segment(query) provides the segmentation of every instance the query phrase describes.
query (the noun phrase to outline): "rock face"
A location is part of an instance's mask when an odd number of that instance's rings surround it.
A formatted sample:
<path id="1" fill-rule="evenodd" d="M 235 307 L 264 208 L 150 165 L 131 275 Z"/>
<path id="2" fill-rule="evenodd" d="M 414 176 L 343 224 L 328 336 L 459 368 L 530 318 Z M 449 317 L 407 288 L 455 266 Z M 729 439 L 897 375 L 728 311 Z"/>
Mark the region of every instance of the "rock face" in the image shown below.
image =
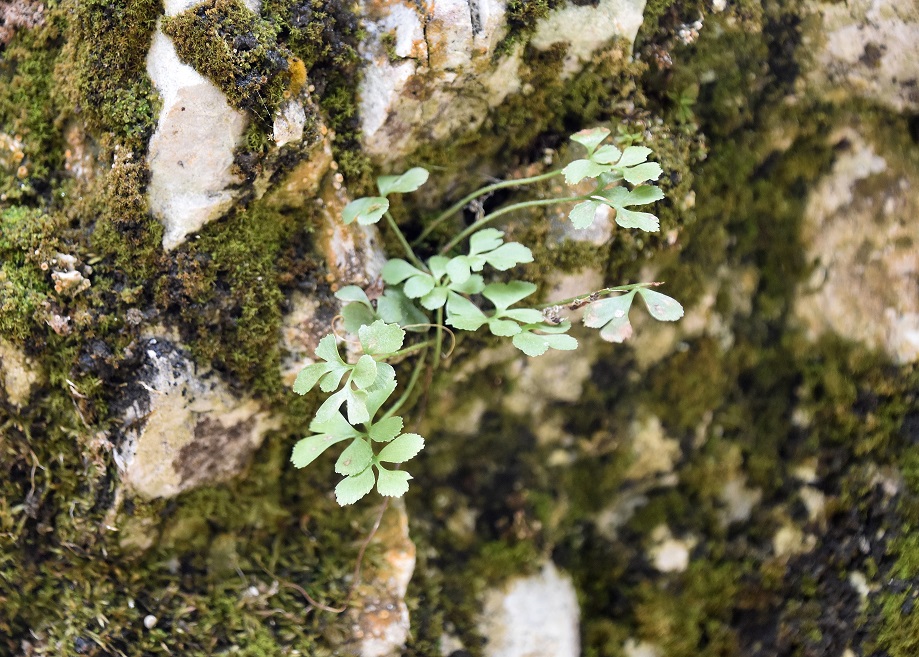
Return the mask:
<path id="1" fill-rule="evenodd" d="M 494 59 L 507 30 L 505 3 L 498 0 L 436 0 L 424 9 L 409 2 L 389 0 L 385 2 L 368 2 L 362 5 L 368 37 L 361 46 L 366 63 L 361 89 L 361 118 L 366 151 L 382 161 L 391 161 L 408 153 L 422 143 L 444 139 L 455 133 L 475 129 L 483 122 L 489 110 L 501 104 L 507 96 L 522 89 L 519 73 L 524 51 L 520 45 Z M 632 43 L 642 22 L 645 0 L 603 0 L 594 6 L 566 5 L 539 22 L 530 45 L 542 51 L 562 42 L 569 46 L 564 71 L 572 74 L 597 50 L 617 37 Z"/>
<path id="2" fill-rule="evenodd" d="M 386 512 L 373 542 L 384 547 L 380 566 L 368 574 L 366 581 L 359 589 L 360 599 L 355 605 L 350 614 L 353 624 L 354 641 L 350 647 L 362 657 L 386 657 L 399 654 L 409 635 L 410 623 L 409 612 L 404 599 L 416 564 L 416 549 L 408 534 L 408 518 L 403 504 L 398 500 Z"/>
<path id="3" fill-rule="evenodd" d="M 577 657 L 580 653 L 579 626 L 579 610 L 576 594 L 570 578 L 560 573 L 553 564 L 547 563 L 538 575 L 514 580 L 502 590 L 496 590 L 489 593 L 484 604 L 483 617 L 480 628 L 487 641 L 484 653 L 489 657 Z"/>
<path id="4" fill-rule="evenodd" d="M 235 398 L 215 374 L 198 372 L 186 354 L 169 341 L 151 338 L 144 345 L 146 360 L 135 383 L 130 386 L 125 398 L 123 414 L 123 434 L 115 456 L 125 483 L 144 498 L 170 497 L 195 486 L 225 480 L 242 470 L 273 424 L 255 401 Z"/>
<path id="5" fill-rule="evenodd" d="M 41 375 L 35 368 L 35 364 L 18 348 L 6 340 L 0 339 L 0 394 L 0 399 L 4 399 L 15 407 L 19 407 L 27 403 L 33 387 L 40 381 Z"/>
<path id="6" fill-rule="evenodd" d="M 148 156 L 151 178 L 148 190 L 151 210 L 164 225 L 163 247 L 169 250 L 181 244 L 187 235 L 194 232 L 229 209 L 236 195 L 228 188 L 242 181 L 232 170 L 234 151 L 248 122 L 244 113 L 231 107 L 219 89 L 191 67 L 181 62 L 170 39 L 158 28 L 147 59 L 147 70 L 162 98 L 163 104 L 156 131 L 150 141 Z"/>
<path id="7" fill-rule="evenodd" d="M 852 93 L 885 104 L 897 111 L 915 111 L 919 106 L 919 61 L 915 56 L 916 45 L 919 41 L 919 7 L 913 2 L 897 0 L 857 0 L 853 2 L 822 4 L 821 9 L 826 40 L 818 56 L 820 66 L 814 69 L 813 79 L 832 97 L 841 93 Z"/>
<path id="8" fill-rule="evenodd" d="M 813 337 L 829 330 L 872 347 L 886 350 L 894 360 L 903 363 L 919 361 L 919 258 L 916 251 L 916 241 L 919 234 L 919 202 L 916 191 L 919 187 L 919 178 L 914 169 L 878 154 L 877 148 L 854 129 L 846 127 L 833 136 L 835 141 L 847 145 L 834 164 L 833 169 L 814 189 L 809 200 L 803 237 L 814 271 L 805 289 L 796 302 L 797 315 Z"/>

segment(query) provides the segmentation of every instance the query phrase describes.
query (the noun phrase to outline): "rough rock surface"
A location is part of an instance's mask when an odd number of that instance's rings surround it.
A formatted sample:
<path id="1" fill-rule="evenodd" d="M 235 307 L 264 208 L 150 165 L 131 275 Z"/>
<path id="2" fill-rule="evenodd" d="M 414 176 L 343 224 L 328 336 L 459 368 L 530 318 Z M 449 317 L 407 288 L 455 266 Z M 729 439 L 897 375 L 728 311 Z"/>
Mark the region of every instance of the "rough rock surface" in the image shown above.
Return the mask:
<path id="1" fill-rule="evenodd" d="M 803 236 L 814 270 L 804 292 L 796 300 L 797 315 L 813 337 L 828 330 L 886 351 L 899 363 L 919 361 L 919 258 L 916 251 L 916 241 L 919 234 L 919 178 L 914 170 L 878 154 L 878 149 L 853 128 L 844 128 L 832 137 L 847 147 L 839 155 L 830 173 L 814 188 L 809 199 Z"/>
<path id="2" fill-rule="evenodd" d="M 40 373 L 35 369 L 35 365 L 22 350 L 6 340 L 0 339 L 0 400 L 4 399 L 14 406 L 21 406 L 27 402 L 33 388 L 41 379 Z"/>
<path id="3" fill-rule="evenodd" d="M 167 340 L 150 338 L 144 344 L 146 363 L 125 396 L 123 415 L 123 433 L 116 456 L 125 483 L 144 498 L 169 497 L 204 483 L 210 484 L 232 477 L 246 466 L 252 454 L 273 424 L 255 401 L 236 398 L 215 374 L 196 371 L 191 361 L 181 350 Z"/>
<path id="4" fill-rule="evenodd" d="M 496 0 L 437 0 L 423 9 L 411 3 L 391 0 L 380 3 L 365 3 L 363 9 L 368 37 L 361 46 L 366 65 L 360 91 L 362 123 L 365 151 L 385 162 L 396 159 L 424 142 L 444 139 L 455 133 L 477 129 L 491 109 L 522 88 L 518 70 L 522 63 L 522 46 L 495 59 L 496 49 L 507 32 L 504 1 Z M 595 6 L 566 5 L 539 22 L 530 44 L 542 51 L 562 41 L 570 45 L 564 71 L 572 74 L 596 51 L 617 36 L 632 43 L 642 22 L 645 0 L 603 0 Z"/>
<path id="5" fill-rule="evenodd" d="M 515 579 L 502 589 L 489 592 L 486 598 L 480 628 L 487 641 L 484 653 L 489 657 L 577 657 L 580 653 L 579 624 L 579 609 L 576 594 L 570 578 L 560 573 L 552 563 L 546 563 L 538 575 Z"/>
<path id="6" fill-rule="evenodd" d="M 379 567 L 369 573 L 365 583 L 358 589 L 359 600 L 350 613 L 355 641 L 351 647 L 362 657 L 384 657 L 399 654 L 409 635 L 410 623 L 409 612 L 404 599 L 416 564 L 416 550 L 408 531 L 408 518 L 403 505 L 400 501 L 390 505 L 384 516 L 379 530 L 372 541 L 384 549 Z"/>
<path id="7" fill-rule="evenodd" d="M 244 113 L 231 107 L 219 89 L 191 67 L 181 62 L 170 39 L 158 29 L 148 54 L 147 69 L 164 102 L 155 132 L 150 141 L 148 157 L 151 179 L 148 190 L 151 210 L 164 225 L 163 247 L 169 250 L 181 244 L 187 235 L 198 230 L 209 221 L 221 215 L 231 206 L 235 195 L 228 188 L 242 181 L 232 170 L 234 151 L 248 122 Z"/>
<path id="8" fill-rule="evenodd" d="M 899 0 L 856 0 L 843 3 L 822 3 L 821 10 L 826 40 L 818 55 L 820 66 L 814 68 L 813 79 L 832 97 L 852 93 L 887 105 L 898 111 L 915 111 L 919 106 L 919 59 L 915 56 L 919 35 L 919 7 L 915 2 Z"/>

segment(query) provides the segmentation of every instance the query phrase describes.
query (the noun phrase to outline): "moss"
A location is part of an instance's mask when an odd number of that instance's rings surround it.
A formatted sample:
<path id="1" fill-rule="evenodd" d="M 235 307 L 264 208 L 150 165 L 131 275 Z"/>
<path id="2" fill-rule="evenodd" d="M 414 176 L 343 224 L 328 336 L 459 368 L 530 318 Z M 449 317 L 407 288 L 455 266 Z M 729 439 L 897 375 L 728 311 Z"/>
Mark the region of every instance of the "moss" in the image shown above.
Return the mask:
<path id="1" fill-rule="evenodd" d="M 121 144 L 134 151 L 142 152 L 154 128 L 159 99 L 147 74 L 145 63 L 161 7 L 159 0 L 119 0 L 112 2 L 105 0 L 92 0 L 77 3 L 68 36 L 68 49 L 58 71 L 58 75 L 73 76 L 66 85 L 74 90 L 74 101 L 85 114 L 88 128 L 108 147 Z"/>
<path id="2" fill-rule="evenodd" d="M 288 73 L 290 52 L 277 42 L 278 27 L 250 11 L 241 0 L 207 0 L 181 13 L 163 20 L 163 31 L 173 39 L 180 58 L 207 77 L 223 91 L 231 105 L 250 112 L 264 124 L 269 124 L 290 82 Z"/>
<path id="3" fill-rule="evenodd" d="M 93 247 L 103 254 L 112 256 L 113 264 L 135 280 L 147 280 L 162 266 L 161 259 L 164 255 L 161 247 L 163 227 L 150 213 L 145 192 L 150 175 L 146 163 L 142 160 L 123 155 L 116 158 L 115 162 L 99 184 L 101 188 L 85 211 L 96 214 L 96 221 L 91 241 Z"/>

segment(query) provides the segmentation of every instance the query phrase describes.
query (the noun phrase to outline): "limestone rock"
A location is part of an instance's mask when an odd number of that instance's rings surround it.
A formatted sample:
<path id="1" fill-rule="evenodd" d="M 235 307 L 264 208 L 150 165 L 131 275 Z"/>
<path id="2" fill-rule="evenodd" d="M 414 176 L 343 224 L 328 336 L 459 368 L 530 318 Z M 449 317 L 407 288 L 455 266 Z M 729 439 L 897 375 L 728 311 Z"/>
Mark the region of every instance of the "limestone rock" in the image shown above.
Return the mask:
<path id="1" fill-rule="evenodd" d="M 885 158 L 877 154 L 878 149 L 852 128 L 844 128 L 833 136 L 834 140 L 847 145 L 847 150 L 839 154 L 832 170 L 813 189 L 808 201 L 802 239 L 814 268 L 811 278 L 796 301 L 796 314 L 812 338 L 829 331 L 886 351 L 898 363 L 919 361 L 919 257 L 916 250 L 916 241 L 919 234 L 919 174 L 907 163 L 898 163 L 892 155 Z"/>
<path id="2" fill-rule="evenodd" d="M 919 60 L 916 56 L 916 45 L 919 41 L 919 6 L 914 2 L 899 0 L 851 0 L 844 3 L 822 3 L 820 9 L 826 41 L 818 51 L 817 61 L 820 65 L 814 68 L 813 79 L 830 97 L 843 99 L 852 94 L 887 105 L 897 111 L 915 111 L 919 106 Z"/>
<path id="3" fill-rule="evenodd" d="M 148 161 L 151 177 L 148 191 L 151 210 L 164 225 L 163 247 L 168 250 L 180 245 L 187 236 L 227 211 L 236 197 L 230 188 L 243 180 L 233 172 L 234 151 L 239 143 L 247 123 L 246 114 L 229 106 L 225 96 L 215 85 L 189 66 L 180 62 L 172 41 L 157 28 L 147 59 L 147 71 L 161 96 L 163 104 L 155 132 L 149 143 Z"/>
<path id="4" fill-rule="evenodd" d="M 23 351 L 8 341 L 0 339 L 0 400 L 4 400 L 16 407 L 20 407 L 27 403 L 33 387 L 42 379 L 41 375 L 35 364 Z"/>
<path id="5" fill-rule="evenodd" d="M 145 498 L 169 497 L 199 485 L 212 484 L 231 477 L 243 469 L 273 423 L 255 400 L 235 397 L 214 373 L 198 371 L 183 351 L 168 340 L 150 338 L 144 342 L 145 361 L 135 382 L 129 385 L 122 405 L 123 427 L 116 454 L 116 460 L 126 485 Z"/>
<path id="6" fill-rule="evenodd" d="M 552 563 L 546 563 L 539 574 L 513 580 L 503 589 L 488 592 L 479 629 L 488 640 L 483 650 L 487 657 L 577 657 L 580 653 L 579 621 L 580 613 L 575 590 L 569 577 L 560 573 Z"/>
<path id="7" fill-rule="evenodd" d="M 403 502 L 395 501 L 387 510 L 373 542 L 385 546 L 379 568 L 369 573 L 365 581 L 358 589 L 359 601 L 350 613 L 353 624 L 353 635 L 356 639 L 356 644 L 350 647 L 362 657 L 386 657 L 399 654 L 407 639 L 410 627 L 409 612 L 404 599 L 416 564 L 416 550 L 408 532 L 408 521 Z"/>
<path id="8" fill-rule="evenodd" d="M 435 0 L 423 7 L 403 0 L 366 1 L 362 7 L 367 35 L 360 49 L 366 63 L 360 90 L 364 150 L 381 161 L 393 161 L 426 141 L 435 141 L 480 127 L 488 112 L 521 88 L 520 69 L 523 53 L 522 44 L 496 59 L 496 48 L 506 34 L 506 3 L 501 0 Z M 575 73 L 592 54 L 618 36 L 632 43 L 642 22 L 645 0 L 602 0 L 595 6 L 566 5 L 539 22 L 530 45 L 543 50 L 563 41 L 569 45 L 564 74 Z"/>

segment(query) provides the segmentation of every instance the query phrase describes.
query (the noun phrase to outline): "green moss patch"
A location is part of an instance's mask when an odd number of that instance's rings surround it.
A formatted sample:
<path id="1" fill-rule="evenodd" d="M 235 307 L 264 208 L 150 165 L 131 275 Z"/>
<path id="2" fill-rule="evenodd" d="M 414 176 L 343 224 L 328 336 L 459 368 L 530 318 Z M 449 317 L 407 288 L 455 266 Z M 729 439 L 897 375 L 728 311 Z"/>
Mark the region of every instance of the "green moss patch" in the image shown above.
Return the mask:
<path id="1" fill-rule="evenodd" d="M 277 42 L 278 27 L 250 11 L 241 0 L 207 0 L 176 16 L 163 19 L 163 31 L 173 39 L 179 57 L 207 77 L 224 92 L 232 106 L 249 111 L 263 123 L 270 123 L 273 113 L 283 98 L 283 94 L 289 83 L 288 68 L 289 51 Z"/>

